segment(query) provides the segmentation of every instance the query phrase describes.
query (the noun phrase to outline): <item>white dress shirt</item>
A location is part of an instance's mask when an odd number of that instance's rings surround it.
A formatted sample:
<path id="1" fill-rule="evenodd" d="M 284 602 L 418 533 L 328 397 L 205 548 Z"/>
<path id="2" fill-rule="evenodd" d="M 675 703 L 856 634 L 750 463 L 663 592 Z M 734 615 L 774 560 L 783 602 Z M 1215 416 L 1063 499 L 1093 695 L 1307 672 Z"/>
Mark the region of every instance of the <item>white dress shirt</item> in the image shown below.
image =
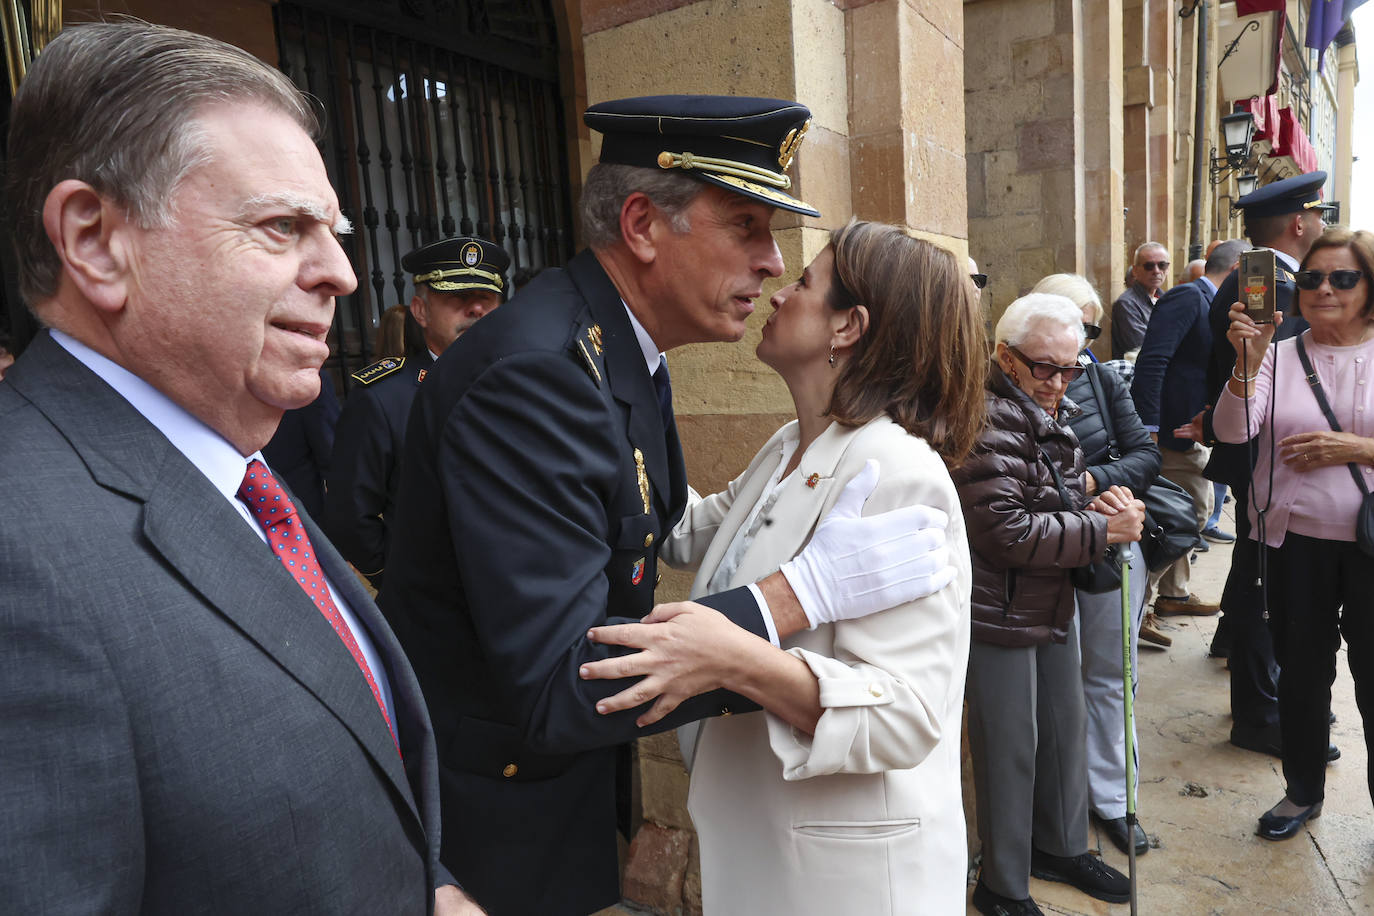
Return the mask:
<path id="1" fill-rule="evenodd" d="M 237 495 L 250 460 L 255 459 L 265 462 L 260 451 L 244 457 L 224 438 L 144 380 L 61 331 L 50 329 L 51 337 L 70 354 L 103 380 L 164 435 L 213 485 L 266 545 L 266 533 Z M 336 607 L 355 639 L 374 677 L 388 714 L 394 723 L 392 698 L 386 670 L 366 628 L 321 569 Z"/>

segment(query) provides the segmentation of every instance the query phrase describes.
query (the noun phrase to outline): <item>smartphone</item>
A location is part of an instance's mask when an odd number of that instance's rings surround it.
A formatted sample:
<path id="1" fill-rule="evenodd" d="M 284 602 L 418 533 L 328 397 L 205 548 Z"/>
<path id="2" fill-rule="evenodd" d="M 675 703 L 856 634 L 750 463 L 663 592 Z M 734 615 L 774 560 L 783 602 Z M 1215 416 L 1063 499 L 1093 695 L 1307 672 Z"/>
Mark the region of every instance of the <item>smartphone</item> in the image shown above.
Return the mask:
<path id="1" fill-rule="evenodd" d="M 1260 248 L 1241 253 L 1238 270 L 1239 290 L 1248 316 L 1257 323 L 1272 323 L 1275 309 L 1276 298 L 1276 279 L 1275 254 L 1271 249 Z"/>

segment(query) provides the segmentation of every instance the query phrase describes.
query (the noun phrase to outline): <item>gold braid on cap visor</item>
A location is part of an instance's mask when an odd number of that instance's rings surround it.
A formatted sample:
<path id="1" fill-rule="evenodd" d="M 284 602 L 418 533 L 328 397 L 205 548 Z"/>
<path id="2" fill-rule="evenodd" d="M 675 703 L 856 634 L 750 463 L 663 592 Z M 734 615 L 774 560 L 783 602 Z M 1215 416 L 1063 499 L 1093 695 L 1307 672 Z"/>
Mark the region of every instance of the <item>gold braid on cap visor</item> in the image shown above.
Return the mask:
<path id="1" fill-rule="evenodd" d="M 714 174 L 728 175 L 782 189 L 791 189 L 792 182 L 789 176 L 742 162 L 711 157 L 696 156 L 689 152 L 675 153 L 665 151 L 658 154 L 657 163 L 663 169 L 680 168 L 684 170 L 697 169 Z"/>
<path id="2" fill-rule="evenodd" d="M 426 273 L 414 275 L 413 280 L 415 284 L 426 283 L 434 286 L 436 281 L 446 280 L 451 277 L 479 277 L 486 278 L 489 283 L 495 285 L 498 290 L 504 290 L 503 278 L 498 274 L 474 268 L 464 268 L 458 269 L 438 269 Z M 449 284 L 450 289 L 480 288 L 486 285 L 481 283 L 471 283 L 463 285 L 455 285 Z"/>

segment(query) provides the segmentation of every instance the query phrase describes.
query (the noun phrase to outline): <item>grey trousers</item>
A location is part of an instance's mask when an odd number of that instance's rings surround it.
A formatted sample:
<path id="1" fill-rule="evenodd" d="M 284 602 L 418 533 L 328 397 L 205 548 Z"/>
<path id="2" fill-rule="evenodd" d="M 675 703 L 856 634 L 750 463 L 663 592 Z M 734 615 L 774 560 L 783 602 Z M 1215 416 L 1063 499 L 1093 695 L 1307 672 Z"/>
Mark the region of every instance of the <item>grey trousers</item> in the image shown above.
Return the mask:
<path id="1" fill-rule="evenodd" d="M 1125 749 L 1121 592 L 1117 590 L 1100 594 L 1076 591 L 1077 611 L 1075 622 L 1079 628 L 1086 715 L 1086 753 L 1091 809 L 1103 819 L 1121 818 L 1126 814 Z M 1130 604 L 1132 625 L 1130 647 L 1133 699 L 1139 682 L 1138 655 L 1138 634 L 1145 607 L 1148 573 L 1139 544 L 1130 543 Z M 1139 785 L 1139 743 L 1133 723 L 1135 786 Z"/>
<path id="2" fill-rule="evenodd" d="M 1085 758 L 1085 714 L 1077 633 L 1071 626 L 1067 643 L 1012 649 L 974 641 L 971 646 L 967 684 L 968 728 L 975 787 L 978 829 L 983 851 L 981 879 L 992 892 L 1017 899 L 1028 898 L 1032 846 L 1056 856 L 1076 856 L 1088 850 L 1088 782 Z"/>
<path id="3" fill-rule="evenodd" d="M 1185 489 L 1192 497 L 1199 531 L 1204 527 L 1213 507 L 1213 483 L 1201 475 L 1210 455 L 1210 449 L 1195 443 L 1185 453 L 1161 447 L 1162 462 L 1160 475 Z M 1190 593 L 1190 551 L 1169 567 L 1150 576 L 1157 596 L 1187 598 Z"/>

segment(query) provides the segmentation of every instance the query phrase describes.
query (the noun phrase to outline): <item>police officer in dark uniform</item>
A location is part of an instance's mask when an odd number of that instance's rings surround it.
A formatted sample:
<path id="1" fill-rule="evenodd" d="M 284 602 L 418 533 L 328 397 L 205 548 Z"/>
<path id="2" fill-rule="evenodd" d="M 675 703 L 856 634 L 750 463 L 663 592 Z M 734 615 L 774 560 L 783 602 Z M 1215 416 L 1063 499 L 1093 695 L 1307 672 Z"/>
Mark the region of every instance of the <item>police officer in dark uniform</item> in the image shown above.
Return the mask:
<path id="1" fill-rule="evenodd" d="M 1235 498 L 1237 533 L 1230 570 L 1220 604 L 1225 615 L 1218 627 L 1217 650 L 1229 656 L 1233 721 L 1230 742 L 1238 747 L 1279 756 L 1280 748 L 1276 686 L 1278 670 L 1259 588 L 1255 585 L 1259 560 L 1258 543 L 1252 539 L 1248 509 L 1255 442 L 1238 445 L 1219 442 L 1212 431 L 1210 407 L 1201 417 L 1201 440 L 1213 450 L 1205 472 L 1206 478 L 1229 485 Z M 1235 205 L 1243 211 L 1245 234 L 1255 246 L 1273 248 L 1276 256 L 1276 308 L 1286 314 L 1274 340 L 1296 336 L 1309 326 L 1294 310 L 1297 295 L 1292 275 L 1324 227 L 1320 192 L 1327 174 L 1318 171 L 1273 182 L 1239 199 Z M 1213 404 L 1235 366 L 1235 352 L 1226 335 L 1230 325 L 1229 308 L 1241 299 L 1237 269 L 1222 282 L 1209 310 L 1213 354 L 1208 369 L 1208 386 Z M 1340 756 L 1334 745 L 1327 750 L 1330 760 Z M 1267 488 L 1261 486 L 1255 495 L 1262 499 Z"/>
<path id="2" fill-rule="evenodd" d="M 480 903 L 501 916 L 579 916 L 618 902 L 615 784 L 617 744 L 698 718 L 758 708 L 718 689 L 693 696 L 656 725 L 642 730 L 635 721 L 646 707 L 601 716 L 595 703 L 631 685 L 625 680 L 583 680 L 580 665 L 626 652 L 590 641 L 590 627 L 638 620 L 653 608 L 658 545 L 687 505 L 688 489 L 663 352 L 685 343 L 739 339 L 764 281 L 784 268 L 768 224 L 775 208 L 818 215 L 790 194 L 786 171 L 810 121 L 804 105 L 772 99 L 668 96 L 602 103 L 588 110 L 585 123 L 604 134 L 600 163 L 587 175 L 582 202 L 584 234 L 590 245 L 563 269 L 545 271 L 518 292 L 515 307 L 490 316 L 440 358 L 417 396 L 408 434 L 390 567 L 379 600 L 416 669 L 430 707 L 440 751 L 444 861 Z M 851 593 L 833 605 L 777 573 L 754 585 L 699 599 L 747 631 L 775 641 L 825 617 L 819 607 L 846 608 L 850 617 L 876 610 Z M 898 529 L 890 514 L 869 517 L 847 547 L 870 559 L 870 546 Z M 863 570 L 862 577 L 884 577 L 888 570 Z"/>
<path id="3" fill-rule="evenodd" d="M 370 580 L 375 589 L 381 587 L 389 538 L 389 519 L 393 517 L 407 420 L 415 393 L 438 355 L 483 317 L 503 302 L 510 259 L 504 249 L 482 238 L 459 237 L 440 240 L 410 252 L 402 258 L 402 268 L 412 274 L 416 290 L 409 305 L 411 316 L 423 333 L 423 347 L 408 347 L 405 357 L 386 357 L 351 375 L 354 385 L 336 428 L 334 450 L 328 473 L 322 526 L 341 554 Z"/>

